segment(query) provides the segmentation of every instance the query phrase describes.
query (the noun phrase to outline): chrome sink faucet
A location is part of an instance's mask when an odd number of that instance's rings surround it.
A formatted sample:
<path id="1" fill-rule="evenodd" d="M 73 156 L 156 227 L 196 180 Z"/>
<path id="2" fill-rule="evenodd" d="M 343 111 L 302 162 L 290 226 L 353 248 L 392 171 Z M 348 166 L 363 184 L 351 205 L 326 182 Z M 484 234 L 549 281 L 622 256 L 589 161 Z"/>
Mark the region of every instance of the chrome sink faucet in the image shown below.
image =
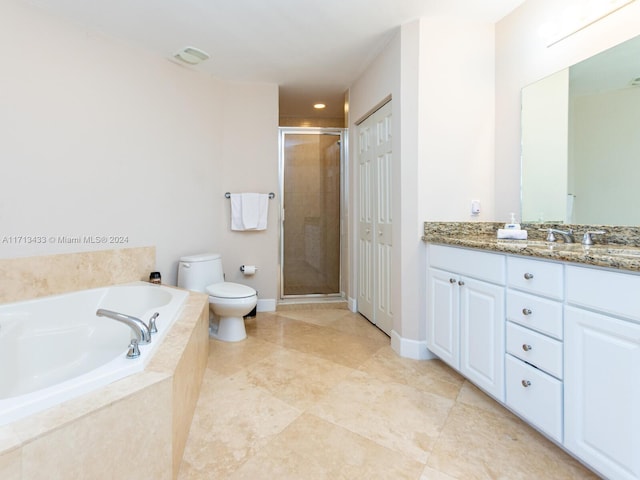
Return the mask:
<path id="1" fill-rule="evenodd" d="M 564 243 L 575 243 L 574 233 L 572 229 L 569 229 L 565 231 L 552 228 L 547 229 L 548 235 L 547 233 L 546 241 L 551 242 L 555 242 L 556 240 L 555 234 L 560 235 L 563 239 Z"/>
<path id="2" fill-rule="evenodd" d="M 100 317 L 107 317 L 125 324 L 131 328 L 136 335 L 136 343 L 147 344 L 151 342 L 151 332 L 148 326 L 141 319 L 114 311 L 103 309 L 98 309 L 95 314 Z"/>
<path id="3" fill-rule="evenodd" d="M 591 246 L 589 245 L 594 245 L 594 241 L 593 240 L 592 235 L 602 235 L 606 233 L 608 233 L 602 230 L 598 230 L 600 231 L 586 231 L 583 236 L 582 242 L 580 242 L 584 245 Z"/>

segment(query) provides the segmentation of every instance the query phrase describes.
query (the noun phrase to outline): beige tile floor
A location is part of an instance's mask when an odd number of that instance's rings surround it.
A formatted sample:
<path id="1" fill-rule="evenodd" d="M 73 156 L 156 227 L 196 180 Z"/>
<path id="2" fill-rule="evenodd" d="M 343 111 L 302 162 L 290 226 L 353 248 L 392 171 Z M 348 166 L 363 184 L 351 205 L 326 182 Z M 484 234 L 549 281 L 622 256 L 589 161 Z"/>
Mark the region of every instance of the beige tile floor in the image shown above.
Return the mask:
<path id="1" fill-rule="evenodd" d="M 413 479 L 417 480 L 486 479 L 578 479 L 597 478 L 568 455 L 439 361 L 418 361 L 400 358 L 390 349 L 388 337 L 362 317 L 342 309 L 288 310 L 276 313 L 261 313 L 254 319 L 247 320 L 248 339 L 238 343 L 225 343 L 211 340 L 209 360 L 178 479 Z"/>

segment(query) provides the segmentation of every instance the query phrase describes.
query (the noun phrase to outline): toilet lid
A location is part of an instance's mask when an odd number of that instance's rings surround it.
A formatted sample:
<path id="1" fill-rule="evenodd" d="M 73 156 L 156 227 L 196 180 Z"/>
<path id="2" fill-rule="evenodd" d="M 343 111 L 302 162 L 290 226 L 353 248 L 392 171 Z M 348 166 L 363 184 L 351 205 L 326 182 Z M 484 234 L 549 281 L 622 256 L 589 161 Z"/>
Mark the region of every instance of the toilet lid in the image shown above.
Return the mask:
<path id="1" fill-rule="evenodd" d="M 222 282 L 207 286 L 206 291 L 209 295 L 221 298 L 244 298 L 256 295 L 256 291 L 252 288 L 245 285 L 229 282 Z"/>

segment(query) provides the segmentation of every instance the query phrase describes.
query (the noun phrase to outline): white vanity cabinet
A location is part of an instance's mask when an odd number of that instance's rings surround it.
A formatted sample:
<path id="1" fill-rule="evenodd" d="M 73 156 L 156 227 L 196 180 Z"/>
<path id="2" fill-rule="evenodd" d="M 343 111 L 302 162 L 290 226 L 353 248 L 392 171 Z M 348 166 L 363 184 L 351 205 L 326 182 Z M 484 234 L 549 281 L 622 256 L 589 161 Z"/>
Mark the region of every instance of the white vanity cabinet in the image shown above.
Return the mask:
<path id="1" fill-rule="evenodd" d="M 565 395 L 564 399 L 565 445 L 567 449 L 608 478 L 615 479 L 640 479 L 640 276 L 629 274 L 572 266 L 567 266 L 564 351 L 565 355 Z"/>
<path id="2" fill-rule="evenodd" d="M 508 256 L 507 261 L 507 299 L 506 352 L 505 356 L 506 370 L 506 405 L 558 442 L 562 442 L 563 424 L 562 410 L 563 406 L 563 345 L 562 300 L 564 296 L 564 266 L 558 263 Z"/>
<path id="3" fill-rule="evenodd" d="M 640 275 L 555 261 L 448 246 L 428 244 L 427 345 L 432 352 L 606 478 L 614 480 L 640 480 Z"/>
<path id="4" fill-rule="evenodd" d="M 435 245 L 428 245 L 429 266 L 428 271 L 427 345 L 430 350 L 481 388 L 499 400 L 504 402 L 504 303 L 505 259 L 503 255 Z"/>

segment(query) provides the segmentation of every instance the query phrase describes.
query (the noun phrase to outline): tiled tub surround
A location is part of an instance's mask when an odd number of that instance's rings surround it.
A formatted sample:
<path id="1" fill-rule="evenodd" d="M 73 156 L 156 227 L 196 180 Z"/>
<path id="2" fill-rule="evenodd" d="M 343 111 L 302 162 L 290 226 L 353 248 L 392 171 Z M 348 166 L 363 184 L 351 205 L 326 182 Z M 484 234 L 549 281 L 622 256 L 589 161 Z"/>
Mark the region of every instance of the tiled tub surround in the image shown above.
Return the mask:
<path id="1" fill-rule="evenodd" d="M 528 231 L 528 240 L 497 240 L 497 230 L 504 227 L 504 223 L 490 222 L 477 223 L 471 222 L 425 222 L 423 241 L 430 243 L 434 243 L 521 255 L 525 256 L 633 271 L 640 272 L 640 227 L 629 227 L 588 225 L 522 224 L 521 228 Z M 561 240 L 552 243 L 545 240 L 547 228 L 555 228 L 563 230 L 574 229 L 576 244 L 566 244 Z M 595 246 L 583 246 L 580 242 L 584 231 L 604 230 L 607 234 L 594 237 Z"/>
<path id="2" fill-rule="evenodd" d="M 182 312 L 144 372 L 125 378 L 84 396 L 0 428 L 0 476 L 3 480 L 26 479 L 110 478 L 143 478 L 166 479 L 176 478 L 189 430 L 208 356 L 208 296 L 191 292 Z"/>
<path id="3" fill-rule="evenodd" d="M 148 280 L 149 273 L 155 269 L 155 247 L 132 248 L 40 256 L 0 259 L 0 303 L 15 302 L 44 296 L 141 280 Z"/>
<path id="4" fill-rule="evenodd" d="M 88 394 L 0 428 L 0 476 L 3 480 L 91 478 L 144 478 L 165 479 L 176 478 L 189 430 L 208 356 L 208 296 L 191 292 L 183 310 L 145 370 Z M 2 283 L 0 302 L 11 302 L 66 292 L 146 279 L 155 266 L 155 247 L 136 248 L 21 258 L 0 259 L 0 276 Z"/>

